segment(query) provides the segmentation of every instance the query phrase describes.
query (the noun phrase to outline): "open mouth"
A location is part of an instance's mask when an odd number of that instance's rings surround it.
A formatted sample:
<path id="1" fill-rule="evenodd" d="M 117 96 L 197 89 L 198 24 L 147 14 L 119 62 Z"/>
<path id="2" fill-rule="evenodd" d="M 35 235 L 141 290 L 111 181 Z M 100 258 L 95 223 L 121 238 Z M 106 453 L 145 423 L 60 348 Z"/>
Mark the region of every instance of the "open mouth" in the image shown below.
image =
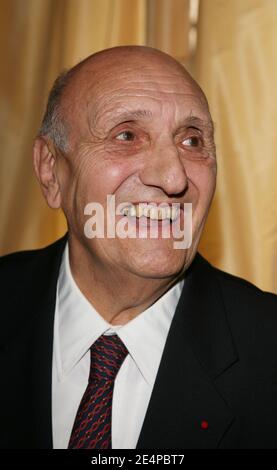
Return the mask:
<path id="1" fill-rule="evenodd" d="M 150 204 L 144 203 L 140 203 L 138 204 L 132 204 L 124 207 L 121 212 L 124 216 L 133 218 L 142 219 L 147 219 L 151 220 L 162 221 L 166 220 L 172 222 L 178 218 L 180 213 L 180 209 L 179 205 L 171 206 L 167 205 L 165 206 L 159 205 L 158 207 Z"/>

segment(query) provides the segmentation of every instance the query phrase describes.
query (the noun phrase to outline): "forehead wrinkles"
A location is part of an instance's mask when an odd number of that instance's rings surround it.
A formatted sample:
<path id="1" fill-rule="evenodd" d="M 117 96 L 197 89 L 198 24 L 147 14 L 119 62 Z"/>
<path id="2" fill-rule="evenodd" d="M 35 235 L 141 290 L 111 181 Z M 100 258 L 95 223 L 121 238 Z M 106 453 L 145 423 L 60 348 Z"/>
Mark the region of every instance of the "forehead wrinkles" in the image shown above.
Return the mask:
<path id="1" fill-rule="evenodd" d="M 128 86 L 141 85 L 148 82 L 163 87 L 168 85 L 169 89 L 175 86 L 178 88 L 181 86 L 195 86 L 197 84 L 184 69 L 179 64 L 176 67 L 168 66 L 168 64 L 156 64 L 150 65 L 142 61 L 136 62 L 132 61 L 128 67 L 126 64 L 121 65 L 117 62 L 116 64 L 97 67 L 93 67 L 85 68 L 76 79 L 76 85 L 79 80 L 86 82 L 88 86 L 93 88 L 96 94 L 106 87 L 111 90 L 119 84 L 128 84 Z"/>
<path id="2" fill-rule="evenodd" d="M 141 83 L 140 81 L 128 83 L 128 87 L 122 85 L 107 89 L 102 90 L 101 94 L 94 94 L 91 101 L 88 101 L 89 117 L 90 126 L 93 128 L 100 124 L 108 119 L 115 120 L 120 116 L 139 109 L 141 114 L 137 117 L 146 118 L 152 113 L 159 115 L 162 109 L 166 107 L 170 111 L 170 107 L 174 108 L 174 113 L 184 113 L 187 104 L 187 114 L 191 113 L 196 108 L 202 114 L 209 115 L 207 103 L 205 98 L 202 94 L 194 90 L 192 86 L 182 83 L 182 87 L 173 88 L 172 86 L 167 87 L 160 83 L 155 82 L 151 81 Z"/>
<path id="3" fill-rule="evenodd" d="M 201 90 L 196 83 L 188 79 L 185 75 L 174 73 L 166 74 L 163 72 L 157 72 L 146 73 L 145 71 L 141 72 L 141 70 L 132 70 L 132 72 L 128 71 L 114 76 L 108 74 L 101 76 L 101 80 L 97 80 L 91 84 L 90 90 L 90 94 L 99 99 L 106 91 L 111 94 L 119 92 L 122 90 L 123 92 L 136 90 L 137 91 L 141 90 L 143 93 L 150 92 L 178 93 L 185 93 L 189 91 L 199 95 L 203 94 Z"/>

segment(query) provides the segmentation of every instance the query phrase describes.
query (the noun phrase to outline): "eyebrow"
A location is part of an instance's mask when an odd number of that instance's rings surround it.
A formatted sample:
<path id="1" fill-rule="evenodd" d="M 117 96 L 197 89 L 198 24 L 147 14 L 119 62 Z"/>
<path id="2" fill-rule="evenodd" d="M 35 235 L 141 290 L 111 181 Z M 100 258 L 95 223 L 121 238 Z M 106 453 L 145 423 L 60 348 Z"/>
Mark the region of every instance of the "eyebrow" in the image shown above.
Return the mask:
<path id="1" fill-rule="evenodd" d="M 204 120 L 196 116 L 191 115 L 185 119 L 184 122 L 185 125 L 191 127 L 200 127 L 208 129 L 206 130 L 214 131 L 214 124 L 211 118 Z"/>
<path id="2" fill-rule="evenodd" d="M 153 117 L 152 111 L 143 109 L 139 109 L 137 110 L 121 112 L 111 117 L 108 121 L 115 122 L 126 122 L 134 120 L 143 119 L 147 118 L 148 119 L 154 118 Z"/>
<path id="3" fill-rule="evenodd" d="M 110 122 L 116 124 L 142 119 L 152 119 L 153 115 L 150 110 L 142 109 L 136 110 L 129 110 L 121 112 L 106 119 L 106 122 Z M 191 114 L 183 120 L 183 125 L 190 127 L 198 127 L 208 130 L 206 131 L 214 132 L 214 124 L 211 118 L 203 119 L 200 118 Z"/>

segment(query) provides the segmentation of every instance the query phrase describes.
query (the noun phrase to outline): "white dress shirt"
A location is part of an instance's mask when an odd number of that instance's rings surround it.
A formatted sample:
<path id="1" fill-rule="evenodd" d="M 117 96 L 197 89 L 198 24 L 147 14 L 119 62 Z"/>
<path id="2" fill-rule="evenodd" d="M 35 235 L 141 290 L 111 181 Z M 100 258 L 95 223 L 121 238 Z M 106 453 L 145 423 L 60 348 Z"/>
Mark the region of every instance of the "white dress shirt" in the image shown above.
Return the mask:
<path id="1" fill-rule="evenodd" d="M 103 334 L 118 334 L 128 350 L 128 354 L 121 367 L 115 380 L 112 407 L 112 449 L 135 449 L 143 423 L 153 388 L 168 333 L 183 286 L 184 281 L 182 279 L 146 310 L 123 326 L 115 326 L 108 323 L 94 308 L 82 293 L 75 282 L 71 273 L 69 261 L 68 244 L 66 244 L 62 260 L 57 287 L 54 333 L 52 383 L 52 407 L 53 441 L 54 449 L 66 449 L 69 441 L 76 414 L 81 400 L 87 386 L 90 367 L 90 346 Z"/>

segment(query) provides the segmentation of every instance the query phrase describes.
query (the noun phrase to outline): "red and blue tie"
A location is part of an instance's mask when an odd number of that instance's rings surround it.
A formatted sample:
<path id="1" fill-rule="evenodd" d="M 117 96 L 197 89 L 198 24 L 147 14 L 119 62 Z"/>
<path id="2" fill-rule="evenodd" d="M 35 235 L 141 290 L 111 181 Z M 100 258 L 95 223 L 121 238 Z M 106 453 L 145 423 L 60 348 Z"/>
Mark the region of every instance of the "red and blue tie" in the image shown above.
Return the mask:
<path id="1" fill-rule="evenodd" d="M 114 382 L 117 374 L 122 364 L 128 353 L 128 351 L 118 335 L 115 334 L 111 335 L 101 335 L 91 348 L 91 364 L 88 384 L 78 409 L 71 435 L 68 447 L 70 449 L 112 449 L 111 434 L 112 400 L 113 396 Z"/>

